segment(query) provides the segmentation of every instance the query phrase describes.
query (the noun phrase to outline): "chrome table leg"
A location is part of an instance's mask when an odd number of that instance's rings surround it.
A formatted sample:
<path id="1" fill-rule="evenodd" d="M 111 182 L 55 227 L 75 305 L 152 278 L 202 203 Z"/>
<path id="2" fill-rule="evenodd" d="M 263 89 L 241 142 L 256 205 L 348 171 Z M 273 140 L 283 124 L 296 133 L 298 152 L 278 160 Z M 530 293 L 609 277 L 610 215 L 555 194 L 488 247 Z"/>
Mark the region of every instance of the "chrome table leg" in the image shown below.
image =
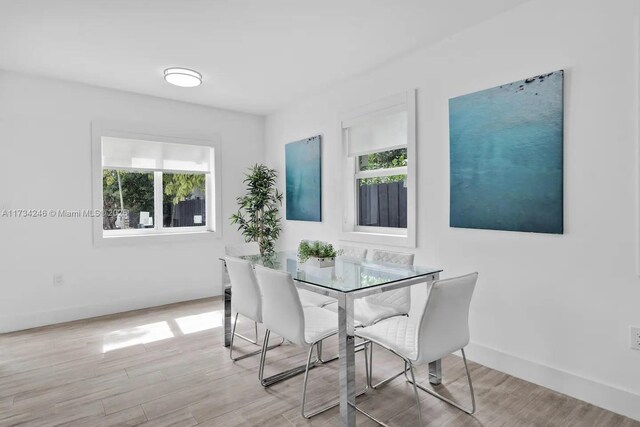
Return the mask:
<path id="1" fill-rule="evenodd" d="M 231 319 L 231 288 L 226 263 L 222 260 L 221 277 L 222 294 L 224 302 L 224 346 L 228 348 L 231 344 L 231 336 L 232 332 Z"/>
<path id="2" fill-rule="evenodd" d="M 440 385 L 442 382 L 442 377 L 441 360 L 439 359 L 435 361 L 428 364 L 429 371 L 429 381 L 431 385 Z M 427 291 L 430 292 L 432 286 L 435 281 L 439 280 L 439 273 L 437 273 L 431 277 L 433 279 L 427 282 Z"/>
<path id="3" fill-rule="evenodd" d="M 354 322 L 353 318 L 354 312 L 353 296 L 347 293 L 342 293 L 338 299 L 339 347 L 339 377 L 340 395 L 339 399 L 340 405 L 340 425 L 344 427 L 356 426 L 356 416 L 355 399 L 356 395 L 355 386 L 355 352 Z"/>
<path id="4" fill-rule="evenodd" d="M 429 363 L 429 380 L 430 384 L 435 385 L 440 385 L 442 382 L 441 359 Z"/>

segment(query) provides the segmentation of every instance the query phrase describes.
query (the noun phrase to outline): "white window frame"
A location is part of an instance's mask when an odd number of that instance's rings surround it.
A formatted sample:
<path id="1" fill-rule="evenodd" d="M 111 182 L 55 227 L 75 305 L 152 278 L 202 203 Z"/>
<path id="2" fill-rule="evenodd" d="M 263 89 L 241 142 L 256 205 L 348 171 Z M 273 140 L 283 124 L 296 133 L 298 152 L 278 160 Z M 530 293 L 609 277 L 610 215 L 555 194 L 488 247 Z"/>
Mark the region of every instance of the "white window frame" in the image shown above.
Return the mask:
<path id="1" fill-rule="evenodd" d="M 416 158 L 416 92 L 415 89 L 383 99 L 379 101 L 351 111 L 342 115 L 339 125 L 342 144 L 344 182 L 342 240 L 366 243 L 415 248 L 416 244 Z M 355 120 L 365 119 L 369 116 L 374 116 L 385 110 L 396 110 L 403 107 L 407 112 L 407 139 L 406 146 L 389 147 L 388 149 L 407 148 L 407 165 L 402 167 L 369 171 L 358 171 L 358 156 L 348 157 L 348 125 Z M 358 196 L 356 188 L 358 179 L 392 175 L 407 175 L 407 228 L 359 226 L 357 222 L 358 214 Z"/>
<path id="2" fill-rule="evenodd" d="M 163 214 L 162 210 L 163 198 L 163 190 L 162 173 L 190 173 L 186 171 L 154 171 L 154 228 L 145 229 L 103 230 L 103 220 L 102 216 L 93 217 L 93 240 L 95 246 L 114 245 L 126 245 L 142 243 L 173 241 L 187 241 L 201 239 L 220 238 L 222 234 L 222 219 L 220 165 L 220 143 L 218 135 L 209 135 L 206 139 L 169 136 L 175 133 L 175 130 L 163 130 L 164 135 L 153 134 L 145 128 L 130 124 L 103 122 L 92 122 L 92 166 L 93 208 L 95 212 L 103 209 L 103 169 L 114 169 L 102 165 L 102 137 L 110 137 L 192 145 L 198 145 L 210 147 L 213 151 L 212 171 L 206 174 L 205 193 L 206 205 L 206 225 L 190 227 L 163 227 Z M 133 171 L 148 172 L 148 170 L 129 169 Z M 204 173 L 198 170 L 194 173 Z"/>

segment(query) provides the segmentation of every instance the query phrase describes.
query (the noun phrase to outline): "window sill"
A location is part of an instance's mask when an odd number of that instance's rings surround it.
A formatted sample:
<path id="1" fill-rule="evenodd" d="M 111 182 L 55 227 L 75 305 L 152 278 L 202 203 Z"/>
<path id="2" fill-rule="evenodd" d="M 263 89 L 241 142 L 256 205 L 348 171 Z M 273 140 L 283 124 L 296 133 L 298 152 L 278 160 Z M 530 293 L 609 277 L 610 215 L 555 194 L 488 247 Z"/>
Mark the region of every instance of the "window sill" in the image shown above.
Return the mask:
<path id="1" fill-rule="evenodd" d="M 389 234 L 372 232 L 354 231 L 343 231 L 341 240 L 355 242 L 393 246 L 413 248 L 416 248 L 415 240 L 415 236 L 394 234 Z"/>
<path id="2" fill-rule="evenodd" d="M 210 230 L 194 230 L 188 231 L 179 231 L 148 233 L 129 233 L 104 235 L 104 233 L 94 239 L 94 246 L 134 246 L 144 244 L 149 244 L 199 241 L 203 240 L 216 239 L 220 237 L 220 233 Z"/>

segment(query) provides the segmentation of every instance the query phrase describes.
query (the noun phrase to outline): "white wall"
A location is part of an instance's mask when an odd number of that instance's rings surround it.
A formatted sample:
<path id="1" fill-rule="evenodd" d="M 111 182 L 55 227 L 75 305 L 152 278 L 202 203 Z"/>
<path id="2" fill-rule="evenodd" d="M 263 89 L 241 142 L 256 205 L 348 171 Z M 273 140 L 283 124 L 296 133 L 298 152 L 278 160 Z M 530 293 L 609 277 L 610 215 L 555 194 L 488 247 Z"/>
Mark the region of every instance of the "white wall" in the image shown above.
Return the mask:
<path id="1" fill-rule="evenodd" d="M 91 218 L 41 219 L 28 218 L 18 219 L 0 218 L 0 332 L 197 298 L 219 294 L 219 256 L 224 254 L 224 241 L 241 241 L 227 219 L 235 209 L 235 198 L 243 192 L 243 173 L 247 167 L 263 159 L 264 117 L 256 116 L 110 90 L 0 71 L 0 209 L 88 209 L 92 208 L 91 167 L 91 120 L 130 122 L 158 130 L 161 136 L 166 129 L 176 136 L 205 138 L 214 134 L 220 134 L 222 163 L 223 238 L 183 242 L 159 243 L 130 247 L 93 247 Z M 53 287 L 54 273 L 63 273 L 65 284 L 60 287 Z"/>
<path id="2" fill-rule="evenodd" d="M 632 0 L 602 1 L 594 0 L 534 0 L 438 44 L 396 60 L 266 118 L 266 162 L 284 173 L 284 143 L 318 134 L 323 134 L 323 223 L 286 221 L 280 246 L 293 249 L 301 238 L 340 239 L 341 200 L 339 190 L 342 184 L 338 121 L 339 113 L 411 88 L 418 87 L 418 241 L 416 264 L 442 266 L 447 276 L 478 270 L 481 275 L 471 309 L 472 344 L 470 350 L 473 360 L 640 419 L 640 352 L 628 349 L 628 325 L 640 325 L 640 281 L 637 274 L 638 114 L 638 4 Z M 559 69 L 565 70 L 565 232 L 562 236 L 449 228 L 448 98 Z M 278 185 L 284 190 L 283 176 Z"/>

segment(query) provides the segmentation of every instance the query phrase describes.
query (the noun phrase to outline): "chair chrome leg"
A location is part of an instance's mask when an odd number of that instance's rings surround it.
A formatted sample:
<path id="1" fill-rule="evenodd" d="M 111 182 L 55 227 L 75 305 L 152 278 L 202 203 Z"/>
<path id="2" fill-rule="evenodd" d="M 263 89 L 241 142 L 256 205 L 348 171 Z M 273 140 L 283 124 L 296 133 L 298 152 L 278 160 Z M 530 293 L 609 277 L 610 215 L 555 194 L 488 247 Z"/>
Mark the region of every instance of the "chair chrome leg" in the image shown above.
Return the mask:
<path id="1" fill-rule="evenodd" d="M 229 354 L 231 360 L 235 362 L 250 357 L 260 354 L 262 350 L 257 350 L 253 352 L 247 353 L 235 358 L 233 356 L 233 349 L 234 337 L 237 336 L 243 339 L 243 337 L 235 332 L 237 322 L 238 314 L 237 312 L 235 319 L 230 339 Z M 280 343 L 274 345 L 269 347 L 268 349 L 272 349 L 281 345 L 284 343 L 284 337 Z M 258 338 L 257 331 L 257 322 L 255 322 L 256 328 L 256 338 Z"/>
<path id="2" fill-rule="evenodd" d="M 373 342 L 369 341 L 365 341 L 364 355 L 365 359 L 365 367 L 367 384 L 364 391 L 357 395 L 358 397 L 365 392 L 370 388 L 372 388 L 371 382 L 372 382 L 371 374 L 372 372 L 372 365 L 371 361 L 373 350 Z M 383 422 L 379 419 L 370 414 L 354 405 L 354 409 L 376 423 L 384 427 L 388 427 L 388 425 Z"/>
<path id="3" fill-rule="evenodd" d="M 362 414 L 376 423 L 384 427 L 389 427 L 388 425 L 383 422 L 372 415 L 357 407 L 358 406 L 353 406 L 355 410 Z"/>
<path id="4" fill-rule="evenodd" d="M 466 356 L 463 349 L 461 349 L 462 354 L 466 372 L 471 396 L 472 408 L 470 409 L 466 408 L 442 395 L 419 384 L 415 384 L 418 388 L 430 394 L 470 415 L 475 414 L 476 406 L 474 393 L 470 374 L 467 363 Z M 409 381 L 410 383 L 413 381 Z"/>
<path id="5" fill-rule="evenodd" d="M 301 412 L 302 418 L 309 418 L 305 413 L 306 393 L 308 381 L 309 373 L 309 368 L 313 351 L 314 345 L 311 345 L 309 349 L 308 354 L 304 378 L 302 394 Z M 315 345 L 319 346 L 317 347 L 318 354 L 318 360 L 321 350 L 321 341 Z"/>
<path id="6" fill-rule="evenodd" d="M 413 387 L 416 401 L 416 405 L 418 413 L 419 421 L 419 426 L 421 427 L 425 424 L 423 424 L 422 414 L 419 396 L 418 393 L 418 387 L 417 389 L 414 373 L 414 369 L 412 363 L 405 360 L 405 368 L 407 364 L 408 363 L 412 381 L 409 382 L 413 385 Z"/>
<path id="7" fill-rule="evenodd" d="M 336 402 L 315 411 L 307 414 L 303 414 L 304 419 L 309 419 L 314 417 L 331 409 L 335 408 L 339 406 L 339 401 Z M 365 412 L 360 409 L 354 406 L 355 409 L 361 412 L 370 418 L 384 426 L 386 425 L 377 420 Z M 356 393 L 356 398 L 366 394 L 366 387 L 365 390 Z"/>
<path id="8" fill-rule="evenodd" d="M 472 404 L 472 408 L 470 412 L 467 413 L 471 414 L 475 413 L 476 409 L 475 395 L 474 392 L 471 378 L 467 362 L 466 355 L 464 349 L 460 349 L 462 354 L 468 381 L 468 383 L 470 391 Z"/>
<path id="9" fill-rule="evenodd" d="M 301 410 L 301 414 L 303 418 L 308 419 L 327 411 L 338 406 L 339 406 L 339 399 L 337 402 L 330 404 L 311 413 L 305 413 L 306 394 L 308 381 L 309 371 L 313 366 L 311 364 L 311 358 L 314 345 L 318 347 L 317 349 L 318 355 L 321 350 L 322 341 L 313 344 L 309 349 L 305 374 L 303 385 Z M 365 389 L 357 393 L 356 396 L 357 397 L 361 396 L 367 392 L 368 386 L 365 386 Z M 366 359 L 366 350 L 365 352 L 365 361 Z"/>
<path id="10" fill-rule="evenodd" d="M 258 325 L 257 321 L 254 321 L 255 330 L 255 334 L 256 338 L 255 339 L 256 343 L 258 342 L 259 338 L 258 329 Z"/>
<path id="11" fill-rule="evenodd" d="M 395 379 L 403 375 L 407 376 L 406 375 L 407 369 L 408 369 L 406 363 L 405 364 L 405 369 L 387 378 L 372 386 L 373 389 L 378 389 L 383 386 Z"/>
<path id="12" fill-rule="evenodd" d="M 255 356 L 262 353 L 262 350 L 256 350 L 256 351 L 248 353 L 238 357 L 234 358 L 232 356 L 232 359 L 235 363 L 235 361 L 239 361 L 249 357 Z M 280 346 L 285 343 L 283 338 L 279 343 L 269 346 L 268 349 L 269 350 L 273 349 Z"/>
<path id="13" fill-rule="evenodd" d="M 370 388 L 374 388 L 372 384 L 373 378 L 372 380 L 373 366 L 373 351 L 374 343 L 370 341 L 369 346 L 369 354 L 368 363 L 369 361 L 367 380 L 368 378 L 368 387 Z"/>
<path id="14" fill-rule="evenodd" d="M 320 363 L 325 364 L 339 359 L 339 355 L 332 356 L 332 357 L 326 360 L 322 358 L 322 342 L 319 342 L 318 349 L 317 347 L 318 360 Z M 368 341 L 364 341 L 366 342 L 359 343 L 355 345 L 355 350 L 353 351 L 358 352 L 364 350 Z"/>
<path id="15" fill-rule="evenodd" d="M 369 342 L 365 342 L 364 353 L 365 364 L 366 384 L 365 390 L 367 390 L 372 387 L 371 386 L 371 380 L 369 368 L 369 349 L 368 347 L 374 343 Z"/>
<path id="16" fill-rule="evenodd" d="M 268 344 L 270 336 L 270 330 L 267 329 L 265 333 L 261 354 L 258 374 L 259 380 L 262 384 L 263 382 L 264 370 L 266 355 L 266 353 L 268 349 Z"/>
<path id="17" fill-rule="evenodd" d="M 408 381 L 407 373 L 408 367 L 408 366 L 406 362 L 404 364 L 404 369 L 398 373 L 391 376 L 381 381 L 376 384 L 371 386 L 371 388 L 376 389 L 377 389 L 385 385 L 395 379 L 403 375 L 404 374 Z M 370 380 L 371 382 L 372 380 L 372 363 L 371 363 L 369 376 Z M 373 351 L 371 348 L 370 353 L 370 357 L 372 360 L 373 355 Z"/>
<path id="18" fill-rule="evenodd" d="M 233 339 L 233 335 L 234 335 L 252 344 L 256 345 L 260 345 L 258 342 L 258 333 L 257 322 L 254 321 L 255 327 L 255 329 L 256 339 L 254 340 L 245 336 L 235 332 L 236 328 L 237 321 L 239 313 L 236 313 L 232 333 L 232 341 Z"/>
<path id="19" fill-rule="evenodd" d="M 288 370 L 278 373 L 267 378 L 264 378 L 264 371 L 267 351 L 276 346 L 270 347 L 267 346 L 270 334 L 270 330 L 266 330 L 265 336 L 259 369 L 259 379 L 262 386 L 267 387 L 282 381 L 293 377 L 303 373 L 308 369 L 312 369 L 322 364 L 318 359 L 309 364 L 308 368 L 306 364 L 298 366 Z"/>
<path id="20" fill-rule="evenodd" d="M 322 356 L 322 349 L 323 351 L 322 341 L 321 341 L 317 343 L 317 359 L 320 363 L 325 364 L 333 361 L 338 359 L 339 358 L 337 355 L 330 358 L 331 359 L 324 360 Z"/>
<path id="21" fill-rule="evenodd" d="M 238 313 L 237 313 L 235 317 L 235 319 L 232 330 L 230 339 L 229 354 L 231 360 L 234 361 L 233 354 L 233 347 L 235 332 L 237 323 Z"/>

